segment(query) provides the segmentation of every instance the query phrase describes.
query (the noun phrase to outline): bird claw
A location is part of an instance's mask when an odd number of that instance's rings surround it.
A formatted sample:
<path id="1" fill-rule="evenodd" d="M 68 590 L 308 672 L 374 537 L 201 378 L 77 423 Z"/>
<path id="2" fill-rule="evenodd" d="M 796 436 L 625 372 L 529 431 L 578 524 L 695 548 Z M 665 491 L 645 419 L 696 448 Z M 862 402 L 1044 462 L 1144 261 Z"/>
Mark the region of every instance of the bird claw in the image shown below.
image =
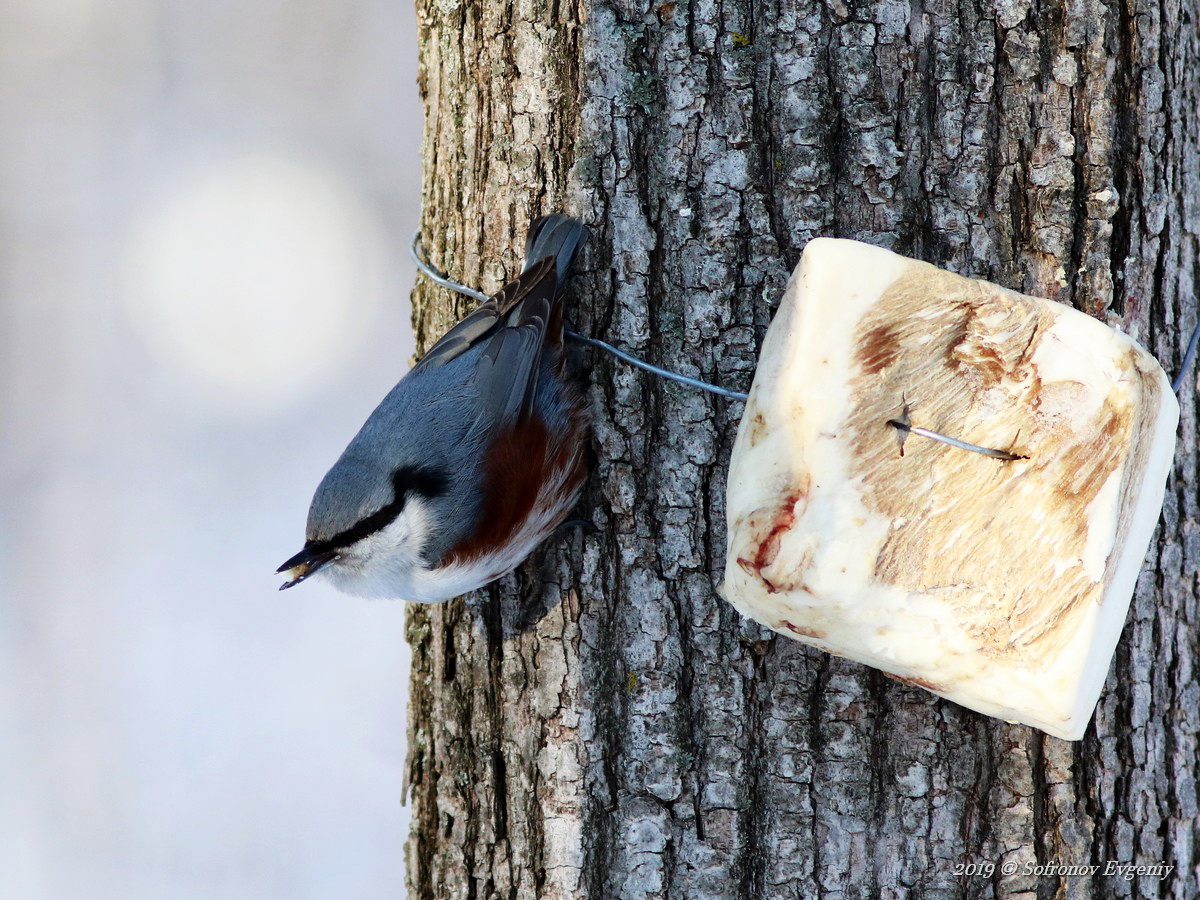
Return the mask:
<path id="1" fill-rule="evenodd" d="M 565 521 L 556 528 L 556 533 L 563 533 L 571 529 L 576 528 L 582 529 L 585 534 L 594 534 L 600 531 L 599 527 L 589 519 L 580 518 Z"/>

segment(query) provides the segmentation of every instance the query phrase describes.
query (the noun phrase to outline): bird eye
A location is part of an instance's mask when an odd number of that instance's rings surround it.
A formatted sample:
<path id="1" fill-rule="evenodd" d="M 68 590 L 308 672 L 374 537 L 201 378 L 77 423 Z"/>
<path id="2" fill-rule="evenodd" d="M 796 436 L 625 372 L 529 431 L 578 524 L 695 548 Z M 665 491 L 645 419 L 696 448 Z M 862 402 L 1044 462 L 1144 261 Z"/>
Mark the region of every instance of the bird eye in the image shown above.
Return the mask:
<path id="1" fill-rule="evenodd" d="M 395 502 L 399 501 L 401 508 L 408 494 L 413 493 L 428 499 L 433 499 L 445 493 L 448 488 L 449 478 L 444 470 L 425 466 L 400 466 L 392 474 Z"/>
<path id="2" fill-rule="evenodd" d="M 448 488 L 449 480 L 444 470 L 429 467 L 401 466 L 392 473 L 393 499 L 382 507 L 360 520 L 351 527 L 319 543 L 327 548 L 334 549 L 348 546 L 387 527 L 400 515 L 411 495 L 416 495 L 428 500 L 443 495 Z"/>

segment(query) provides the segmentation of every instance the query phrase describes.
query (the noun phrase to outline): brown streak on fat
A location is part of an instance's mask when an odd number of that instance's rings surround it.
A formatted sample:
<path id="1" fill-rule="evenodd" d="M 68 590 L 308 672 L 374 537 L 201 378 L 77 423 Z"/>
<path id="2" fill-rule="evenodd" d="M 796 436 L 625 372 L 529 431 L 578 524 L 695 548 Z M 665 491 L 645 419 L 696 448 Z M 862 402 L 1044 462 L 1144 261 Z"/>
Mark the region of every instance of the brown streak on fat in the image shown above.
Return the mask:
<path id="1" fill-rule="evenodd" d="M 761 411 L 756 410 L 751 419 L 751 424 L 748 436 L 749 446 L 754 447 L 760 442 L 766 431 L 766 421 Z"/>
<path id="2" fill-rule="evenodd" d="M 807 637 L 819 640 L 826 638 L 827 633 L 820 629 L 802 626 L 798 626 L 789 621 L 783 620 L 781 625 L 796 634 L 803 637 Z"/>
<path id="3" fill-rule="evenodd" d="M 856 360 L 866 374 L 873 375 L 893 364 L 899 351 L 896 331 L 892 326 L 881 325 L 872 329 L 859 341 L 856 351 Z"/>
<path id="4" fill-rule="evenodd" d="M 920 677 L 914 677 L 902 676 L 886 672 L 882 672 L 886 677 L 898 683 L 909 686 L 921 688 L 934 693 L 940 693 L 944 692 L 944 688 L 936 683 Z"/>
<path id="5" fill-rule="evenodd" d="M 744 571 L 760 580 L 770 593 L 776 593 L 783 589 L 791 589 L 791 585 L 779 585 L 762 573 L 764 569 L 772 565 L 778 556 L 783 534 L 793 526 L 798 516 L 797 506 L 807 500 L 812 478 L 806 474 L 803 482 L 786 495 L 778 506 L 768 511 L 758 510 L 751 514 L 747 523 L 752 533 L 750 543 L 758 545 L 753 560 L 740 557 L 736 561 Z"/>
<path id="6" fill-rule="evenodd" d="M 783 503 L 777 511 L 768 534 L 761 540 L 755 557 L 754 566 L 760 570 L 773 563 L 778 555 L 782 536 L 794 523 L 796 518 L 794 508 L 796 503 L 803 496 L 795 493 L 786 497 Z"/>

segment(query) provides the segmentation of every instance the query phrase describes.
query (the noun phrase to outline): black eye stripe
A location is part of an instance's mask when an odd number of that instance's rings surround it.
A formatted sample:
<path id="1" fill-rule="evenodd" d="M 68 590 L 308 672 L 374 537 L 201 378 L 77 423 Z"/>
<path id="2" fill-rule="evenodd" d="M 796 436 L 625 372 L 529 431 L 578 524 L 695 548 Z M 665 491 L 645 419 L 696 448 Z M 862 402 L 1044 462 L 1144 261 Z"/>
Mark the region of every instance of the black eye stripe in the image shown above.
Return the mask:
<path id="1" fill-rule="evenodd" d="M 416 495 L 430 500 L 444 493 L 448 486 L 448 479 L 444 471 L 430 467 L 416 466 L 401 466 L 392 473 L 393 500 L 351 527 L 325 540 L 308 542 L 305 548 L 318 551 L 331 550 L 348 546 L 388 526 L 402 511 L 410 495 Z"/>

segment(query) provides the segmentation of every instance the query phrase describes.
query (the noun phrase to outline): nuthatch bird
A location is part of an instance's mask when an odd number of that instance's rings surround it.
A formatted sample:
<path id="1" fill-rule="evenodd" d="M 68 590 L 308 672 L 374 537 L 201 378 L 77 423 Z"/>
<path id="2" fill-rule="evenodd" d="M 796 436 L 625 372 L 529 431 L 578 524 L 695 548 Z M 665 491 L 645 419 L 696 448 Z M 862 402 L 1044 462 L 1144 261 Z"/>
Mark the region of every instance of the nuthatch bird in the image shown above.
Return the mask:
<path id="1" fill-rule="evenodd" d="M 304 548 L 280 567 L 287 589 L 319 572 L 346 593 L 423 602 L 444 601 L 493 581 L 513 570 L 565 520 L 577 500 L 587 475 L 584 449 L 587 427 L 582 398 L 564 376 L 563 286 L 588 232 L 581 222 L 563 215 L 550 215 L 534 223 L 526 245 L 524 272 L 447 332 L 383 400 L 320 483 L 309 510 Z"/>

